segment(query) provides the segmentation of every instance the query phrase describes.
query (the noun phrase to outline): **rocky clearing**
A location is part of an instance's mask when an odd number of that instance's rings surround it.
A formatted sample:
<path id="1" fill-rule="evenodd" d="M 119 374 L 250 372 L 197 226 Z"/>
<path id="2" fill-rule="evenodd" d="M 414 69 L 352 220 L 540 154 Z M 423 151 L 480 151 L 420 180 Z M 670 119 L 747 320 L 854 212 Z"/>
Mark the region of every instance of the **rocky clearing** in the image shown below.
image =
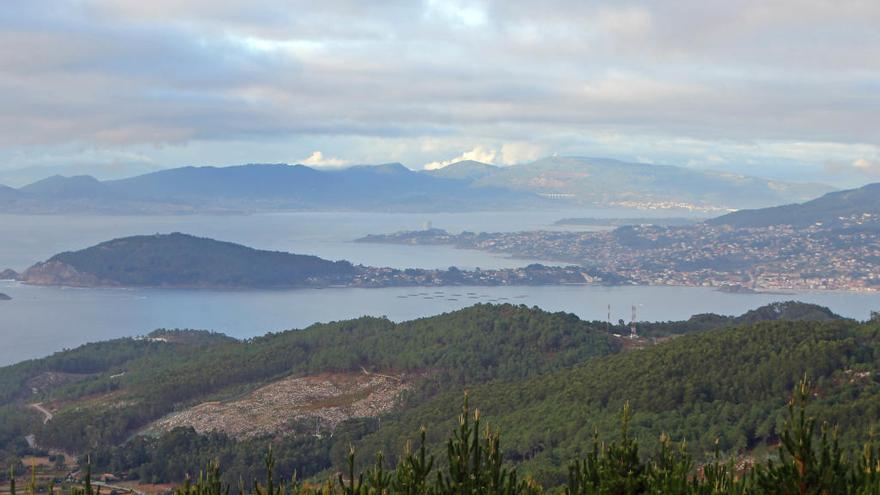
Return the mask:
<path id="1" fill-rule="evenodd" d="M 297 424 L 307 424 L 315 431 L 332 432 L 339 423 L 352 418 L 373 417 L 394 408 L 401 393 L 411 387 L 417 376 L 361 373 L 324 373 L 317 375 L 283 379 L 260 388 L 241 399 L 225 402 L 206 402 L 180 412 L 169 415 L 150 426 L 147 431 L 168 431 L 176 427 L 192 427 L 198 432 L 218 431 L 239 439 L 292 432 Z"/>

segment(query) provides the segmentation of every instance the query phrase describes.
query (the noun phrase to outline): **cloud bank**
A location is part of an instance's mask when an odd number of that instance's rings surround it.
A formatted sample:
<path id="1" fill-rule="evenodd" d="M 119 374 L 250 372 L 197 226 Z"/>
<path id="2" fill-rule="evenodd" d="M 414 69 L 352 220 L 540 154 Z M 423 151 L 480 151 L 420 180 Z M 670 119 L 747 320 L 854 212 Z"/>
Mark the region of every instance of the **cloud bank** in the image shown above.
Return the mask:
<path id="1" fill-rule="evenodd" d="M 540 152 L 645 157 L 655 162 L 708 163 L 707 156 L 721 157 L 727 166 L 766 171 L 769 165 L 813 164 L 820 172 L 828 161 L 849 163 L 880 155 L 876 117 L 880 112 L 880 29 L 880 3 L 872 0 L 684 1 L 675 3 L 550 0 L 541 3 L 523 1 L 394 1 L 372 3 L 332 0 L 320 3 L 281 0 L 179 1 L 94 0 L 35 0 L 5 4 L 0 17 L 0 168 L 80 164 L 97 155 L 141 154 L 164 166 L 196 162 L 279 161 L 288 156 L 304 156 L 326 166 L 326 156 L 345 156 L 355 162 L 399 160 L 416 167 L 479 150 L 504 165 Z"/>

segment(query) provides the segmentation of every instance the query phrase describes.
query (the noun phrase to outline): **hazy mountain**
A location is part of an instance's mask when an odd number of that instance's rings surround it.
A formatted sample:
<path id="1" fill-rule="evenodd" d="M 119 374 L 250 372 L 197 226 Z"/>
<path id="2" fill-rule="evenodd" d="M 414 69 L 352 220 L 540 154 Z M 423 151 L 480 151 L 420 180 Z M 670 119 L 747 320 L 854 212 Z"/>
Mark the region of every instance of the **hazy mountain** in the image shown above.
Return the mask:
<path id="1" fill-rule="evenodd" d="M 315 169 L 303 165 L 255 164 L 226 167 L 187 167 L 164 170 L 124 179 L 101 181 L 89 176 L 54 176 L 20 188 L 0 190 L 0 206 L 7 211 L 50 213 L 80 211 L 109 213 L 224 212 L 318 209 L 329 210 L 352 209 L 371 211 L 450 211 L 522 208 L 597 206 L 661 206 L 744 207 L 764 206 L 808 199 L 828 191 L 830 187 L 813 184 L 794 184 L 679 167 L 622 162 L 608 159 L 550 157 L 530 163 L 506 167 L 499 167 L 473 161 L 463 161 L 433 171 L 414 171 L 398 163 L 354 166 L 341 169 Z"/>
<path id="2" fill-rule="evenodd" d="M 112 195 L 112 191 L 108 186 L 92 176 L 84 175 L 68 177 L 55 175 L 20 188 L 21 192 L 27 195 L 41 196 L 59 198 L 100 198 L 108 195 Z"/>
<path id="3" fill-rule="evenodd" d="M 18 198 L 21 193 L 17 189 L 9 187 L 4 185 L 0 185 L 0 201 L 10 201 Z"/>
<path id="4" fill-rule="evenodd" d="M 54 176 L 17 189 L 10 188 L 0 189 L 0 206 L 7 211 L 46 213 L 81 211 L 105 213 L 185 213 L 197 211 L 218 212 L 247 212 L 272 210 L 339 209 L 424 211 L 439 210 L 453 211 L 500 208 L 527 205 L 538 199 L 531 194 L 491 187 L 482 188 L 479 195 L 474 194 L 469 181 L 443 178 L 411 170 L 398 163 L 378 165 L 354 166 L 342 169 L 325 170 L 299 165 L 273 164 L 254 164 L 226 167 L 187 167 L 164 170 L 120 180 L 101 181 L 89 176 L 64 177 Z"/>
<path id="5" fill-rule="evenodd" d="M 792 204 L 768 208 L 738 211 L 710 220 L 709 223 L 720 225 L 730 225 L 738 227 L 763 227 L 773 225 L 782 225 L 807 226 L 818 222 L 827 223 L 839 223 L 844 219 L 850 219 L 867 214 L 875 217 L 880 216 L 880 183 L 874 183 L 855 189 L 829 193 L 817 199 L 799 204 Z"/>
<path id="6" fill-rule="evenodd" d="M 720 207 L 768 206 L 786 202 L 807 200 L 830 191 L 831 187 L 825 185 L 790 183 L 713 171 L 699 170 L 683 167 L 624 162 L 610 159 L 579 157 L 547 157 L 531 163 L 497 169 L 496 173 L 483 175 L 472 183 L 479 187 L 499 187 L 548 195 L 563 195 L 575 203 L 595 203 L 602 204 L 626 202 L 675 202 Z"/>
<path id="7" fill-rule="evenodd" d="M 472 181 L 482 179 L 494 175 L 502 170 L 500 167 L 472 160 L 467 160 L 454 163 L 439 169 L 427 171 L 427 173 L 434 176 L 443 178 L 467 180 Z"/>
<path id="8" fill-rule="evenodd" d="M 130 198 L 153 201 L 182 202 L 198 206 L 232 207 L 244 210 L 265 209 L 338 209 L 361 208 L 378 210 L 395 207 L 419 210 L 442 209 L 470 209 L 501 204 L 507 205 L 526 199 L 524 194 L 492 188 L 485 189 L 485 194 L 478 198 L 473 197 L 468 182 L 439 178 L 411 170 L 398 163 L 379 165 L 354 166 L 342 169 L 320 170 L 301 165 L 269 164 L 256 164 L 228 167 L 189 167 L 162 171 L 122 180 L 107 182 L 108 186 Z"/>

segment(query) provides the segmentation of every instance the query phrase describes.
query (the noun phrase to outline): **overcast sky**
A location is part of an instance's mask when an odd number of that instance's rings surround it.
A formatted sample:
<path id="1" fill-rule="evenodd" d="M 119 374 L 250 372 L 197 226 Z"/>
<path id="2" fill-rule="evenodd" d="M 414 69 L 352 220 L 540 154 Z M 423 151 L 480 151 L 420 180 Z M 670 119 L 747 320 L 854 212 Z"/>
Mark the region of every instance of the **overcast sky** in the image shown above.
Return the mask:
<path id="1" fill-rule="evenodd" d="M 121 0 L 30 0 L 4 2 L 0 15 L 0 182 L 15 184 L 56 172 L 118 177 L 171 166 L 279 162 L 332 166 L 399 161 L 412 168 L 436 167 L 464 157 L 508 165 L 552 154 L 597 156 L 725 170 L 748 174 L 855 185 L 880 179 L 880 0 L 817 0 L 588 2 L 580 0 L 428 1 Z"/>

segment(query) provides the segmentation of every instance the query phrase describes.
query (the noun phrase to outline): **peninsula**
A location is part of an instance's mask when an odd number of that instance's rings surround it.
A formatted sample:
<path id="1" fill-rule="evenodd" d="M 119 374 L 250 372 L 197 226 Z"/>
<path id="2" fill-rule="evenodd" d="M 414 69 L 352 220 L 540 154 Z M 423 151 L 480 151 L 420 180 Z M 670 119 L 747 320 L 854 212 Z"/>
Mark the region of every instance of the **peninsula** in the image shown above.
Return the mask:
<path id="1" fill-rule="evenodd" d="M 745 210 L 691 225 L 670 225 L 633 224 L 600 231 L 541 231 L 478 233 L 469 232 L 451 233 L 441 229 L 368 235 L 357 242 L 422 245 L 444 245 L 495 252 L 521 258 L 560 260 L 614 275 L 641 285 L 671 285 L 717 287 L 727 291 L 850 290 L 873 292 L 880 290 L 880 199 L 880 184 L 872 184 L 858 189 L 836 192 L 806 203 L 758 210 Z"/>

